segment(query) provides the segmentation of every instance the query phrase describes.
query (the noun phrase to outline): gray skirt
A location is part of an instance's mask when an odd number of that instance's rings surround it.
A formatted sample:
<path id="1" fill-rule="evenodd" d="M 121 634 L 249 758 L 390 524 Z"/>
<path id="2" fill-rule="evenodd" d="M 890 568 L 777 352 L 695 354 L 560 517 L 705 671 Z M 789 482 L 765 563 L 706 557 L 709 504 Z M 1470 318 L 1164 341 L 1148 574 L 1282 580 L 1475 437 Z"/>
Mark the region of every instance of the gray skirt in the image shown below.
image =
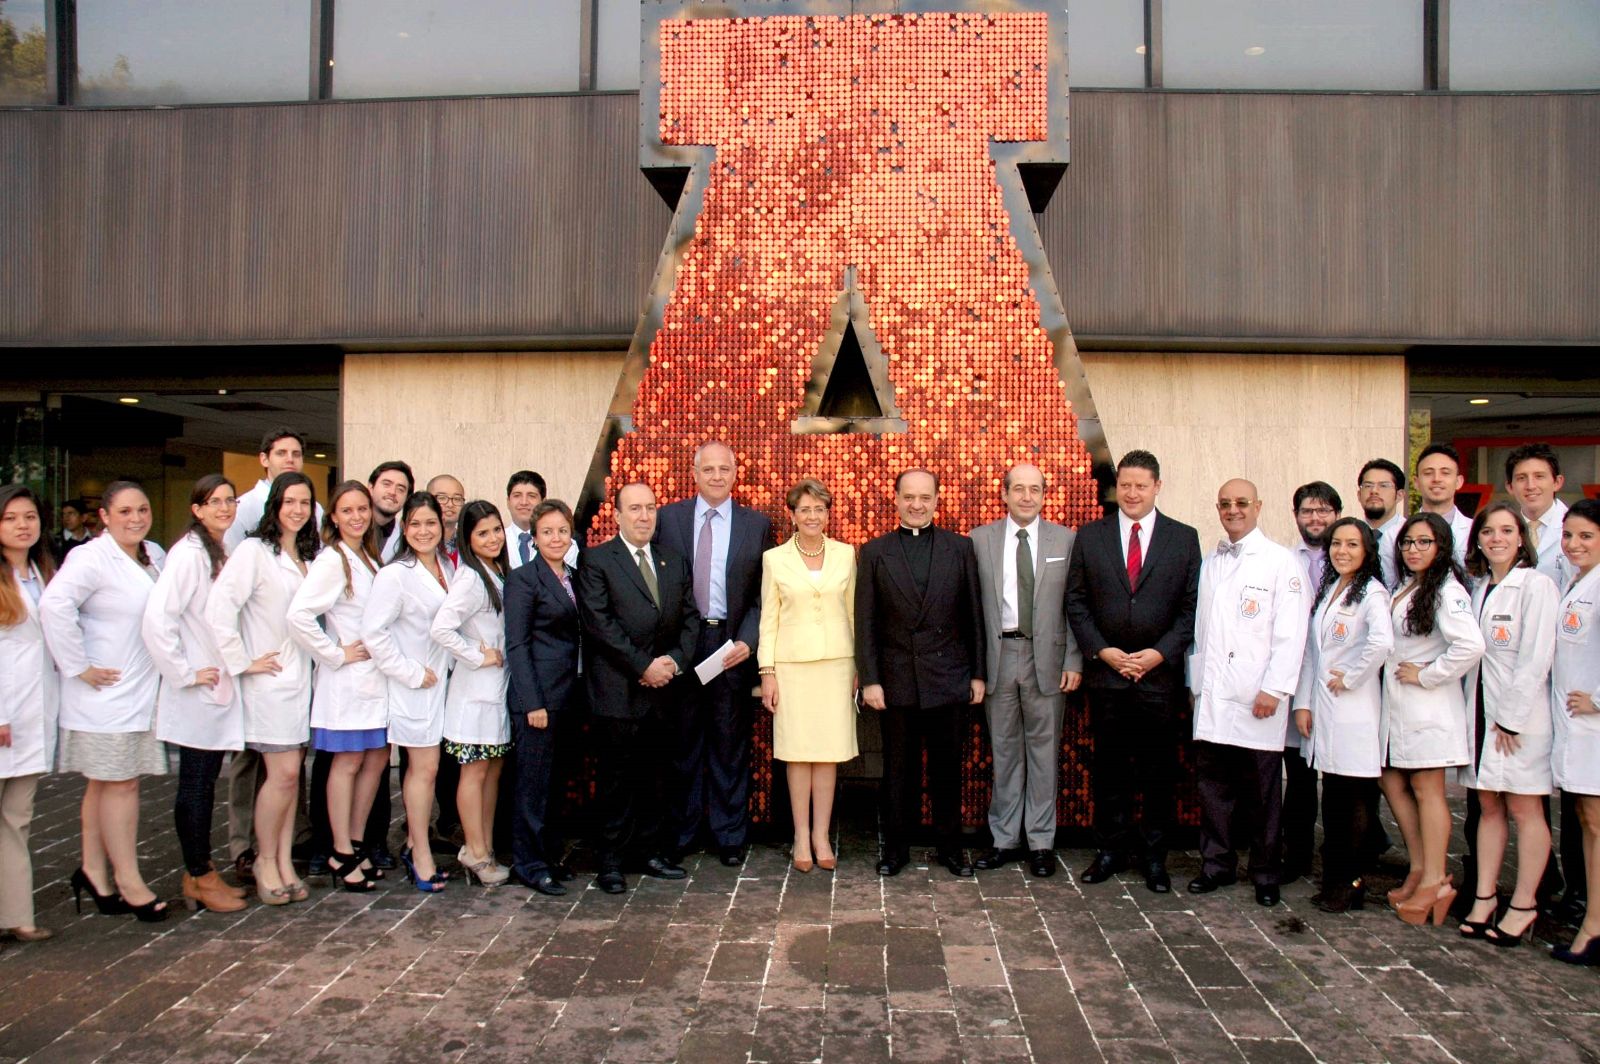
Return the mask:
<path id="1" fill-rule="evenodd" d="M 79 773 L 87 779 L 108 782 L 124 781 L 146 775 L 166 775 L 168 770 L 165 744 L 156 738 L 154 731 L 105 733 L 80 731 L 62 728 L 60 734 L 59 771 Z"/>

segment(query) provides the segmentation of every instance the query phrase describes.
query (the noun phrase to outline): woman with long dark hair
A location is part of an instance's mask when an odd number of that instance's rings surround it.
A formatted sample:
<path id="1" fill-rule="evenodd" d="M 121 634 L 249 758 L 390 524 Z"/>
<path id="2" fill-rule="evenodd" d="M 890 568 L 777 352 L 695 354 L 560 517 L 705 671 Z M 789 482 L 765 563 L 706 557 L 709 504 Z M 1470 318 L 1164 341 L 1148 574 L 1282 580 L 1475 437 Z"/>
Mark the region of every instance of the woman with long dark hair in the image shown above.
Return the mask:
<path id="1" fill-rule="evenodd" d="M 1551 837 L 1540 799 L 1552 791 L 1549 685 L 1560 595 L 1552 579 L 1537 571 L 1537 558 L 1518 507 L 1499 501 L 1478 514 L 1472 522 L 1465 566 L 1475 579 L 1472 606 L 1486 646 L 1484 658 L 1468 672 L 1464 686 L 1469 708 L 1470 761 L 1458 771 L 1458 782 L 1478 791 L 1481 812 L 1476 837 L 1475 903 L 1461 922 L 1461 935 L 1504 947 L 1517 945 L 1538 914 L 1534 896 L 1548 861 Z M 1508 838 L 1508 814 L 1518 827 L 1517 881 L 1505 915 L 1497 922 L 1499 876 Z"/>
<path id="2" fill-rule="evenodd" d="M 1451 822 L 1445 791 L 1445 770 L 1469 762 L 1467 712 L 1461 679 L 1483 655 L 1484 643 L 1460 569 L 1454 561 L 1450 524 L 1436 513 L 1417 513 L 1401 524 L 1395 548 L 1401 582 L 1390 609 L 1395 638 L 1384 675 L 1382 738 L 1385 768 L 1379 781 L 1407 845 L 1410 869 L 1404 883 L 1388 897 L 1406 923 L 1442 923 L 1456 892 L 1444 873 Z"/>
<path id="3" fill-rule="evenodd" d="M 365 857 L 366 825 L 389 759 L 387 681 L 374 665 L 360 635 L 361 622 L 380 563 L 370 491 L 361 481 L 349 480 L 336 487 L 322 522 L 322 539 L 327 548 L 313 562 L 287 613 L 290 636 L 319 662 L 310 718 L 312 744 L 320 756 L 331 755 L 325 793 L 332 852 L 328 855 L 330 878 L 349 893 L 374 890 L 376 874 Z"/>
<path id="4" fill-rule="evenodd" d="M 505 580 L 510 570 L 504 528 L 498 508 L 486 501 L 474 500 L 459 511 L 456 539 L 460 561 L 445 602 L 432 621 L 431 636 L 456 659 L 447 694 L 443 734 L 445 751 L 461 765 L 456 798 L 466 842 L 457 857 L 468 874 L 484 884 L 504 883 L 511 871 L 494 860 L 492 834 L 503 760 L 510 749 L 510 722 L 506 705 L 505 628 L 502 618 Z"/>
<path id="5" fill-rule="evenodd" d="M 160 922 L 169 909 L 142 880 L 137 857 L 140 776 L 166 774 L 166 754 L 153 729 L 160 677 L 140 633 L 144 612 L 165 555 L 159 546 L 144 539 L 152 524 L 151 503 L 140 486 L 130 481 L 115 481 L 104 490 L 99 516 L 106 530 L 92 542 L 73 551 L 40 599 L 40 612 L 49 648 L 62 674 L 60 770 L 81 773 L 87 781 L 82 804 L 82 863 L 71 879 L 76 903 L 87 890 L 103 915 L 133 912 L 143 922 Z"/>
<path id="6" fill-rule="evenodd" d="M 185 866 L 181 892 L 186 906 L 230 913 L 245 908 L 244 891 L 222 882 L 211 861 L 211 834 L 216 782 L 225 756 L 244 746 L 243 706 L 234 679 L 227 671 L 204 611 L 212 588 L 226 561 L 225 535 L 235 520 L 237 501 L 233 483 L 218 473 L 197 479 L 190 500 L 191 521 L 173 547 L 146 605 L 142 623 L 144 641 L 163 678 L 157 705 L 156 734 L 179 751 L 179 779 L 173 816 Z"/>
<path id="7" fill-rule="evenodd" d="M 1600 884 L 1600 641 L 1600 501 L 1585 498 L 1573 504 L 1562 521 L 1562 551 L 1573 575 L 1561 601 L 1556 622 L 1556 645 L 1552 675 L 1552 712 L 1554 723 L 1552 762 L 1555 785 L 1576 797 L 1589 885 Z M 1600 904 L 1591 904 L 1572 942 L 1552 949 L 1553 958 L 1577 965 L 1600 966 Z"/>
<path id="8" fill-rule="evenodd" d="M 283 472 L 273 482 L 261 521 L 234 550 L 212 588 L 205 613 L 230 674 L 240 678 L 246 744 L 262 756 L 267 776 L 256 798 L 254 820 L 258 843 L 254 872 L 258 899 L 269 906 L 305 900 L 310 891 L 294 872 L 291 853 L 295 809 L 305 745 L 308 741 L 312 675 L 312 659 L 289 635 L 287 611 L 320 547 L 313 524 L 314 491 L 311 480 L 300 472 Z"/>
<path id="9" fill-rule="evenodd" d="M 1306 650 L 1294 703 L 1294 723 L 1302 738 L 1301 753 L 1309 765 L 1322 771 L 1324 844 L 1322 891 L 1313 901 L 1327 913 L 1364 908 L 1365 888 L 1357 862 L 1357 847 L 1367 832 L 1369 811 L 1374 805 L 1382 763 L 1379 727 L 1381 708 L 1380 670 L 1393 642 L 1389 596 L 1383 584 L 1376 535 L 1366 523 L 1352 517 L 1337 520 L 1327 532 L 1328 560 L 1313 605 Z"/>
<path id="10" fill-rule="evenodd" d="M 441 550 L 444 528 L 441 508 L 432 493 L 415 492 L 406 499 L 398 521 L 402 539 L 394 556 L 376 575 L 362 619 L 361 638 L 378 669 L 387 677 L 390 741 L 405 748 L 408 761 L 402 785 L 409 843 L 401 855 L 408 877 L 419 891 L 431 893 L 445 889 L 446 878 L 438 872 L 427 841 L 443 731 L 448 654 L 431 636 L 432 620 L 446 599 L 453 567 Z"/>
<path id="11" fill-rule="evenodd" d="M 56 568 L 43 533 L 42 509 L 38 497 L 23 484 L 0 487 L 0 659 L 0 931 L 26 942 L 51 938 L 52 932 L 35 924 L 29 835 L 38 780 L 54 766 L 60 690 L 59 675 L 46 645 L 39 614 L 39 601 Z"/>

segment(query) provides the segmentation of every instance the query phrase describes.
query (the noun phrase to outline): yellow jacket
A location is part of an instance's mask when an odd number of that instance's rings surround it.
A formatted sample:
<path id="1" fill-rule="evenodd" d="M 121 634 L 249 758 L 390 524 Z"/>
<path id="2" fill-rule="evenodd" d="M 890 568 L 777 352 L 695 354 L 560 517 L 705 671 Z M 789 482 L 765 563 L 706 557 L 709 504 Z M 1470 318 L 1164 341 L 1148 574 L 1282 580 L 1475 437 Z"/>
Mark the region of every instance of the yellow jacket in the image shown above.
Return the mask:
<path id="1" fill-rule="evenodd" d="M 758 666 L 767 668 L 779 662 L 804 662 L 854 657 L 853 625 L 856 572 L 854 548 L 828 537 L 820 579 L 813 579 L 793 539 L 764 552 Z"/>

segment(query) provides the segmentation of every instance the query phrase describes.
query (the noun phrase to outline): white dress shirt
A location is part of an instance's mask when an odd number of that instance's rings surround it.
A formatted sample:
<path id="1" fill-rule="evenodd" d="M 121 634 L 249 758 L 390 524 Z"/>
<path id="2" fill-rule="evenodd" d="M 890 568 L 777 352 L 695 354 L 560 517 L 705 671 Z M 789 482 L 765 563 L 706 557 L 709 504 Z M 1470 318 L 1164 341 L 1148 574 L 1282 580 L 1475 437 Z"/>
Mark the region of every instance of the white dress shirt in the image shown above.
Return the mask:
<path id="1" fill-rule="evenodd" d="M 1148 559 L 1152 531 L 1157 519 L 1158 511 L 1154 509 L 1138 521 L 1140 528 L 1139 536 L 1141 564 Z M 1119 509 L 1118 513 L 1119 531 L 1124 563 L 1126 565 L 1129 553 L 1130 538 L 1132 534 L 1132 527 L 1135 522 Z"/>
<path id="2" fill-rule="evenodd" d="M 1023 529 L 1008 515 L 1005 520 L 1001 605 L 1001 627 L 1004 632 L 1014 630 L 1018 628 L 1017 568 L 1016 563 L 1017 533 Z M 1039 523 L 1036 519 L 1028 527 L 1028 548 L 1031 554 L 1036 585 L 1039 578 Z"/>

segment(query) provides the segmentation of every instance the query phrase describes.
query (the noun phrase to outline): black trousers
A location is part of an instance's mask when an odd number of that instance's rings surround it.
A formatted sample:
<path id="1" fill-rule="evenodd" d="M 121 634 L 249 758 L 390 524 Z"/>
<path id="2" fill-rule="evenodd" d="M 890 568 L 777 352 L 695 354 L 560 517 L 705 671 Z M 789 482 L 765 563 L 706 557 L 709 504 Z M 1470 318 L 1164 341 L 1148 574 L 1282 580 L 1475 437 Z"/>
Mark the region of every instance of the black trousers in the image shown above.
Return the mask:
<path id="1" fill-rule="evenodd" d="M 330 820 L 327 805 L 327 784 L 334 753 L 317 750 L 313 758 L 311 784 L 308 799 L 312 855 L 327 857 L 333 852 L 333 845 Z M 386 762 L 368 818 L 364 836 L 359 840 L 372 846 L 386 845 L 390 814 L 390 768 Z"/>
<path id="2" fill-rule="evenodd" d="M 227 752 L 199 749 L 179 745 L 179 776 L 174 809 L 174 822 L 187 872 L 196 878 L 211 871 L 211 840 L 216 781 Z"/>
<path id="3" fill-rule="evenodd" d="M 1280 875 L 1283 750 L 1263 751 L 1197 740 L 1198 791 L 1201 804 L 1200 847 L 1203 874 L 1231 880 L 1237 873 L 1237 849 L 1246 842 L 1250 849 L 1248 875 L 1256 885 L 1277 885 Z"/>
<path id="4" fill-rule="evenodd" d="M 960 742 L 962 733 L 963 703 L 928 708 L 888 706 L 881 716 L 884 753 L 884 777 L 882 787 L 882 827 L 884 854 L 905 856 L 920 825 L 924 750 L 926 754 L 927 780 L 936 846 L 941 853 L 956 852 L 961 848 L 960 813 Z"/>
<path id="5" fill-rule="evenodd" d="M 1165 861 L 1175 815 L 1174 782 L 1178 773 L 1177 697 L 1173 692 L 1149 691 L 1134 685 L 1124 689 L 1091 689 L 1087 694 L 1094 745 L 1092 761 L 1095 835 L 1100 851 L 1121 856 L 1140 854 L 1150 860 Z M 1137 795 L 1143 798 L 1142 816 L 1135 823 L 1134 804 Z"/>
<path id="6" fill-rule="evenodd" d="M 692 850 L 704 824 L 717 846 L 743 846 L 748 832 L 747 810 L 750 785 L 750 748 L 752 717 L 749 670 L 743 666 L 715 677 L 709 685 L 702 686 L 692 672 L 679 679 L 681 707 L 673 757 L 673 849 L 680 854 Z M 702 625 L 694 661 L 704 661 L 729 638 L 727 625 Z"/>
<path id="7" fill-rule="evenodd" d="M 564 851 L 564 843 L 558 822 L 560 807 L 556 778 L 557 751 L 567 740 L 563 719 L 552 714 L 547 728 L 533 728 L 526 723 L 526 714 L 514 713 L 511 718 L 513 744 L 515 751 L 514 793 L 511 805 L 511 849 L 513 874 L 526 883 L 560 862 Z"/>
<path id="8" fill-rule="evenodd" d="M 1284 792 L 1282 818 L 1282 863 L 1285 868 L 1297 869 L 1303 874 L 1310 871 L 1315 847 L 1315 829 L 1318 812 L 1318 772 L 1304 760 L 1299 748 L 1286 748 L 1283 758 L 1286 778 Z"/>
<path id="9" fill-rule="evenodd" d="M 1322 772 L 1322 799 L 1324 834 L 1322 886 L 1325 891 L 1348 886 L 1361 876 L 1366 862 L 1361 853 L 1368 837 L 1372 809 L 1376 806 L 1379 789 L 1377 778 L 1352 777 Z"/>
<path id="10" fill-rule="evenodd" d="M 600 816 L 599 871 L 622 871 L 628 864 L 664 854 L 668 847 L 665 836 L 665 800 L 668 770 L 662 755 L 666 729 L 658 716 L 652 714 L 639 719 L 593 717 L 598 762 L 596 798 Z"/>

